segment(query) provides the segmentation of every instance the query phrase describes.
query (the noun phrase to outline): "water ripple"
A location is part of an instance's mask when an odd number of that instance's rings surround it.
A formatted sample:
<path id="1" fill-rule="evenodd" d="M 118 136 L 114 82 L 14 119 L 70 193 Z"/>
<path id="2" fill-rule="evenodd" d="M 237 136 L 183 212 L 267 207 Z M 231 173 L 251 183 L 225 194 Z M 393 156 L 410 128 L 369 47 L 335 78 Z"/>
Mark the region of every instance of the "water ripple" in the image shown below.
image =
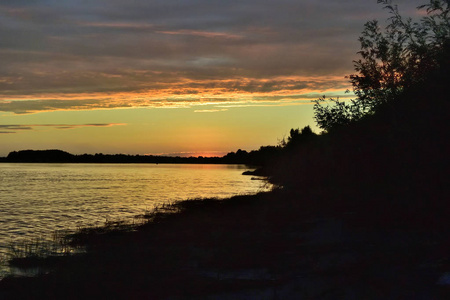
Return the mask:
<path id="1" fill-rule="evenodd" d="M 63 229 L 74 230 L 80 227 L 101 225 L 107 220 L 130 219 L 157 205 L 189 198 L 208 197 L 227 197 L 239 194 L 250 194 L 266 189 L 263 181 L 256 181 L 247 176 L 241 175 L 246 169 L 241 166 L 213 165 L 188 165 L 112 164 L 0 164 L 0 223 L 1 227 L 0 238 L 0 255 L 6 251 L 10 242 L 51 236 L 57 230 Z"/>

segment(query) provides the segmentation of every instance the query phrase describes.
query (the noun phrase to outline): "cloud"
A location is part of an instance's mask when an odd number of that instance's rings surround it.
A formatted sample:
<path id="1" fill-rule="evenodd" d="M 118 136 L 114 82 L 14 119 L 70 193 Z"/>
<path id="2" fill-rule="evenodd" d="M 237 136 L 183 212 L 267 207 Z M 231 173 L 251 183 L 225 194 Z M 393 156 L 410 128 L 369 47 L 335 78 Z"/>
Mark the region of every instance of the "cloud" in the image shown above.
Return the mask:
<path id="1" fill-rule="evenodd" d="M 91 124 L 35 124 L 19 125 L 15 124 L 11 125 L 0 125 L 0 134 L 6 134 L 17 133 L 17 131 L 26 130 L 33 130 L 40 127 L 48 127 L 56 129 L 71 129 L 85 127 L 102 127 L 121 126 L 127 124 L 121 123 L 93 123 Z"/>
<path id="2" fill-rule="evenodd" d="M 103 22 L 79 22 L 78 24 L 81 26 L 85 27 L 98 28 L 106 29 L 121 30 L 154 30 L 155 26 L 151 24 L 142 23 L 124 22 L 111 22 L 107 23 Z"/>
<path id="3" fill-rule="evenodd" d="M 246 79 L 239 81 L 209 81 L 189 82 L 187 88 L 183 85 L 175 84 L 170 88 L 150 90 L 138 92 L 116 93 L 68 94 L 56 94 L 41 95 L 42 99 L 30 99 L 26 96 L 22 99 L 17 99 L 17 95 L 7 100 L 0 101 L 0 111 L 9 112 L 16 114 L 25 114 L 61 110 L 81 110 L 127 108 L 162 108 L 189 107 L 199 105 L 216 104 L 239 104 L 252 105 L 263 102 L 279 103 L 285 101 L 309 101 L 323 96 L 332 97 L 350 98 L 355 96 L 351 93 L 347 94 L 343 93 L 349 86 L 349 82 L 330 79 L 321 81 L 317 80 L 304 81 L 291 79 L 264 80 Z"/>
<path id="4" fill-rule="evenodd" d="M 33 128 L 29 126 L 31 125 L 0 125 L 0 129 L 7 130 L 30 130 Z"/>
<path id="5" fill-rule="evenodd" d="M 88 109 L 162 105 L 173 102 L 168 98 L 174 95 L 183 96 L 190 101 L 201 101 L 201 97 L 192 97 L 204 93 L 210 98 L 210 94 L 245 93 L 284 93 L 291 90 L 294 95 L 303 90 L 324 91 L 344 87 L 343 78 L 354 70 L 352 63 L 359 48 L 357 38 L 362 30 L 363 23 L 374 18 L 385 19 L 387 14 L 375 1 L 289 0 L 271 1 L 267 0 L 221 1 L 200 0 L 192 1 L 124 1 L 120 0 L 100 1 L 61 1 L 47 0 L 35 1 L 3 0 L 0 5 L 0 53 L 2 60 L 0 71 L 0 110 L 21 113 L 63 109 Z M 401 10 L 413 14 L 412 8 L 420 4 L 421 0 L 398 0 Z M 118 100 L 124 93 L 139 94 L 143 101 L 126 99 Z M 68 100 L 72 94 L 78 94 L 85 99 Z M 240 97 L 234 97 L 231 101 L 239 101 Z M 101 96 L 91 97 L 93 93 Z"/>
<path id="6" fill-rule="evenodd" d="M 226 111 L 229 109 L 206 109 L 202 110 L 196 110 L 193 112 L 198 113 L 208 113 L 219 112 Z"/>
<path id="7" fill-rule="evenodd" d="M 77 91 L 53 93 L 47 90 L 27 95 L 23 93 L 19 94 L 11 91 L 7 94 L 0 94 L 0 111 L 22 114 L 61 110 L 80 110 L 146 107 L 152 108 L 169 107 L 189 107 L 195 105 L 212 103 L 219 104 L 240 102 L 245 103 L 261 101 L 279 101 L 287 99 L 303 99 L 307 95 L 327 95 L 350 88 L 347 79 L 336 76 L 295 76 L 264 78 L 245 78 L 211 79 L 184 79 L 180 82 L 157 82 L 158 74 L 146 73 L 150 83 L 137 88 L 114 91 L 75 93 Z M 116 76 L 127 83 L 127 76 L 133 76 L 133 74 L 120 73 L 123 75 L 112 76 L 112 80 L 116 80 Z"/>
<path id="8" fill-rule="evenodd" d="M 242 39 L 243 37 L 242 35 L 226 33 L 224 32 L 212 32 L 196 30 L 190 30 L 180 29 L 182 30 L 174 31 L 157 31 L 157 33 L 160 33 L 172 35 L 188 35 L 207 38 L 216 38 L 235 39 Z"/>

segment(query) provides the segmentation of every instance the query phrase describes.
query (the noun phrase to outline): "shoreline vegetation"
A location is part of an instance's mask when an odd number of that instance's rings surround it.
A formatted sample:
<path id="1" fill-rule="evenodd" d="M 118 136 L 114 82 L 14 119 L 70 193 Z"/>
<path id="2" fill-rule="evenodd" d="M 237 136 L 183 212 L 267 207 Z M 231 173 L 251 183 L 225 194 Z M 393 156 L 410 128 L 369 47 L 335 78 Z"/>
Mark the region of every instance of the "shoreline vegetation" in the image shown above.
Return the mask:
<path id="1" fill-rule="evenodd" d="M 367 23 L 361 39 L 361 60 L 355 62 L 356 75 L 349 76 L 358 99 L 349 104 L 333 100 L 318 99 L 315 108 L 315 118 L 324 132 L 316 135 L 309 127 L 291 130 L 289 138 L 276 148 L 276 152 L 259 162 L 256 174 L 263 175 L 279 188 L 255 195 L 237 196 L 224 200 L 210 199 L 187 200 L 163 207 L 147 214 L 147 222 L 133 227 L 116 225 L 81 230 L 67 237 L 67 245 L 84 249 L 84 253 L 46 257 L 18 257 L 10 261 L 14 266 L 40 267 L 43 273 L 34 277 L 8 276 L 0 282 L 0 299 L 71 299 L 94 298 L 133 299 L 450 299 L 450 293 L 450 203 L 448 154 L 450 149 L 447 136 L 450 129 L 448 91 L 450 73 L 449 2 L 433 0 L 426 6 L 428 17 L 421 23 L 403 22 L 394 6 L 382 0 L 391 13 L 391 24 L 384 35 L 373 21 Z"/>

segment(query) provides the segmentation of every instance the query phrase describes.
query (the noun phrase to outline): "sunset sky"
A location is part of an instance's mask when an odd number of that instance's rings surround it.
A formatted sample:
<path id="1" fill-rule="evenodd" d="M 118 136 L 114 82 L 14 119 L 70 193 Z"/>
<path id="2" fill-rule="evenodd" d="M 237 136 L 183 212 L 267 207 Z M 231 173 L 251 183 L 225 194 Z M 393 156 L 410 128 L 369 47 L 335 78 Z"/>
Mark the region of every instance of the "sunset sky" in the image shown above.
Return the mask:
<path id="1" fill-rule="evenodd" d="M 26 149 L 61 149 L 75 154 L 90 153 L 107 153 L 220 156 L 240 148 L 248 150 L 258 149 L 262 145 L 276 145 L 291 129 L 311 125 L 316 132 L 311 101 L 322 95 L 349 97 L 344 91 L 351 88 L 344 76 L 353 73 L 353 61 L 359 48 L 358 38 L 366 20 L 377 19 L 383 24 L 389 15 L 376 0 L 227 0 L 155 0 L 149 1 L 101 0 L 1 0 L 0 5 L 0 156 L 6 156 L 10 151 Z M 397 1 L 402 15 L 415 16 L 415 7 L 425 2 L 417 0 Z"/>

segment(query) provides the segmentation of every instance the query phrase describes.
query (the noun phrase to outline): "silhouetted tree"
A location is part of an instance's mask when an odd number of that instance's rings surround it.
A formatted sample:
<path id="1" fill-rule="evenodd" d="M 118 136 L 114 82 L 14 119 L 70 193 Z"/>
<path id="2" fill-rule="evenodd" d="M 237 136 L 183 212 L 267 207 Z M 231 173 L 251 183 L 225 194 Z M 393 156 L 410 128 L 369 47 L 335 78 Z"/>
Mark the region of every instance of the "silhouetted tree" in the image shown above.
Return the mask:
<path id="1" fill-rule="evenodd" d="M 319 127 L 327 131 L 356 121 L 369 114 L 373 114 L 381 104 L 390 102 L 397 97 L 404 89 L 415 85 L 424 80 L 431 71 L 437 68 L 444 49 L 448 46 L 450 38 L 450 24 L 449 17 L 450 0 L 430 0 L 428 4 L 421 5 L 417 9 L 425 9 L 427 14 L 418 22 L 413 22 L 411 18 L 404 19 L 400 16 L 396 5 L 392 5 L 390 0 L 378 0 L 390 13 L 389 23 L 383 31 L 376 20 L 367 22 L 360 38 L 361 50 L 357 53 L 362 57 L 354 63 L 356 73 L 349 76 L 356 98 L 348 103 L 342 102 L 337 99 L 330 99 L 331 105 L 322 105 L 326 101 L 325 96 L 316 100 L 314 105 L 315 119 Z"/>
<path id="2" fill-rule="evenodd" d="M 248 163 L 248 152 L 244 150 L 238 149 L 237 152 L 231 152 L 224 156 L 223 159 L 226 163 L 230 163 L 243 164 Z"/>
<path id="3" fill-rule="evenodd" d="M 305 126 L 305 127 L 300 130 L 301 129 L 292 129 L 291 128 L 289 138 L 288 136 L 287 141 L 283 139 L 282 143 L 280 144 L 286 148 L 292 148 L 305 143 L 306 142 L 310 141 L 316 137 L 317 136 L 312 130 L 310 126 Z"/>

